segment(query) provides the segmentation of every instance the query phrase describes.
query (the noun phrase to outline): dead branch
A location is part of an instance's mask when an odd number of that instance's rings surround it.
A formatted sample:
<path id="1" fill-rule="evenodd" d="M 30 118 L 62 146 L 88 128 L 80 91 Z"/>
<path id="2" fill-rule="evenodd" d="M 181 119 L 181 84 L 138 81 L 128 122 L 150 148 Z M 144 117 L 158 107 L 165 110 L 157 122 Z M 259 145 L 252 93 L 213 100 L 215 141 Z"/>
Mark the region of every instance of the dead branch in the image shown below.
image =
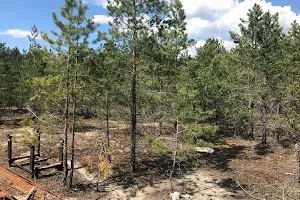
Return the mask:
<path id="1" fill-rule="evenodd" d="M 249 196 L 254 199 L 259 200 L 266 200 L 264 199 L 258 198 L 247 192 L 236 179 L 235 181 L 238 185 L 243 191 L 247 196 Z"/>

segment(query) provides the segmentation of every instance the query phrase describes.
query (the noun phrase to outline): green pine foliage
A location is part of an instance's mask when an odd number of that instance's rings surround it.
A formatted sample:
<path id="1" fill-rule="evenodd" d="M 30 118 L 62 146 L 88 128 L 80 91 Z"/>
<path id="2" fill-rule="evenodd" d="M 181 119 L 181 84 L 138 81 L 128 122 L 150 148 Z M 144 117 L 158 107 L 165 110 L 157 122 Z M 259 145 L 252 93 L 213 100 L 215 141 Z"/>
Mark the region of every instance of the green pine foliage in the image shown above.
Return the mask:
<path id="1" fill-rule="evenodd" d="M 68 166 L 66 160 L 75 160 L 75 131 L 80 131 L 85 119 L 93 117 L 105 122 L 106 149 L 110 149 L 111 128 L 120 121 L 130 125 L 131 149 L 131 169 L 136 170 L 137 135 L 143 136 L 158 156 L 166 154 L 183 161 L 195 154 L 195 147 L 212 147 L 214 143 L 227 136 L 240 136 L 250 139 L 255 139 L 268 144 L 268 138 L 273 137 L 278 141 L 287 140 L 292 143 L 299 141 L 300 118 L 300 26 L 297 21 L 293 22 L 289 31 L 285 34 L 279 23 L 278 14 L 272 14 L 256 4 L 248 12 L 247 19 L 241 19 L 238 32 L 229 33 L 236 46 L 230 50 L 226 50 L 222 41 L 216 38 L 208 38 L 203 46 L 197 48 L 196 56 L 189 55 L 189 50 L 195 43 L 186 32 L 186 16 L 180 0 L 165 1 L 159 0 L 109 0 L 107 10 L 113 20 L 107 33 L 98 32 L 98 39 L 92 38 L 99 25 L 94 23 L 92 18 L 86 16 L 88 6 L 81 0 L 65 0 L 60 13 L 53 13 L 52 17 L 57 30 L 50 33 L 39 32 L 35 24 L 29 37 L 30 45 L 26 51 L 7 47 L 5 43 L 0 43 L 0 109 L 28 108 L 40 119 L 34 122 L 30 119 L 23 121 L 25 144 L 35 144 L 35 139 L 28 128 L 38 129 L 44 132 L 64 133 L 65 142 L 64 166 Z M 113 163 L 106 157 L 99 157 L 99 169 L 106 179 L 112 175 Z M 147 131 L 137 129 L 141 123 L 156 124 L 150 135 Z M 72 185 L 73 175 L 65 167 L 64 176 L 64 185 L 69 177 L 69 189 Z M 49 48 L 44 47 L 37 42 L 40 37 L 50 44 Z M 174 121 L 179 123 L 177 128 Z"/>

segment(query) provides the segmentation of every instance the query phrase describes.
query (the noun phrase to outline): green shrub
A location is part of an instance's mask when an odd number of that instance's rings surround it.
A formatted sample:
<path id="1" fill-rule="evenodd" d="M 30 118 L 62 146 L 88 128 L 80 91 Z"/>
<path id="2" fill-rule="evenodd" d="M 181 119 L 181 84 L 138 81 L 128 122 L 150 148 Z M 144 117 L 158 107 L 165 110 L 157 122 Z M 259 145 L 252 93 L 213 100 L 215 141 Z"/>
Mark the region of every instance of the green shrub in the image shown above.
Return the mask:
<path id="1" fill-rule="evenodd" d="M 167 145 L 165 139 L 160 137 L 155 138 L 150 136 L 149 136 L 144 139 L 151 145 L 152 149 L 156 154 L 161 155 L 165 154 L 167 151 Z"/>
<path id="2" fill-rule="evenodd" d="M 179 149 L 178 154 L 178 160 L 182 161 L 186 161 L 187 160 L 195 155 L 194 145 L 183 145 L 182 148 Z"/>
<path id="3" fill-rule="evenodd" d="M 218 130 L 218 126 L 215 125 L 191 124 L 187 126 L 187 130 L 184 136 L 184 139 L 186 143 L 194 145 L 201 147 L 212 147 L 212 142 L 216 140 L 218 136 L 217 134 Z"/>
<path id="4" fill-rule="evenodd" d="M 34 130 L 32 128 L 28 127 L 21 129 L 22 141 L 22 143 L 29 146 L 36 146 L 34 147 L 38 146 L 39 142 L 37 138 L 34 133 Z"/>
<path id="5" fill-rule="evenodd" d="M 31 119 L 33 118 L 28 117 L 26 118 L 24 118 L 20 123 L 20 125 L 26 127 L 24 126 L 29 127 L 30 127 L 34 129 L 35 130 L 39 129 L 38 128 L 38 125 Z"/>
<path id="6" fill-rule="evenodd" d="M 214 145 L 210 142 L 204 141 L 203 139 L 199 139 L 197 140 L 195 145 L 198 147 L 208 147 L 212 148 Z"/>

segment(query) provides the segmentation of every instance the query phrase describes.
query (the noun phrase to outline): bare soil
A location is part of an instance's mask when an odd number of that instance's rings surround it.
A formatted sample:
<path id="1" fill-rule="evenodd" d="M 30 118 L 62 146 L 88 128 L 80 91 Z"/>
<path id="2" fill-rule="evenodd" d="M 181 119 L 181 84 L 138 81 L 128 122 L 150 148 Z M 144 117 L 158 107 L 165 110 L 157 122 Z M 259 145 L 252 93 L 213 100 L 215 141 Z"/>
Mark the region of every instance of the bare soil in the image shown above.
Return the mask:
<path id="1" fill-rule="evenodd" d="M 176 171 L 173 181 L 173 190 L 182 193 L 182 198 L 201 199 L 205 200 L 232 199 L 300 199 L 300 191 L 294 181 L 295 154 L 293 148 L 283 148 L 275 143 L 265 147 L 257 146 L 258 142 L 231 138 L 219 142 L 215 145 L 213 154 L 200 154 L 181 164 L 180 169 Z M 138 169 L 136 173 L 130 174 L 129 158 L 130 152 L 130 136 L 129 126 L 126 122 L 112 121 L 111 135 L 111 144 L 113 169 L 114 175 L 106 181 L 100 180 L 98 184 L 97 166 L 102 142 L 105 138 L 105 123 L 95 119 L 84 120 L 84 126 L 80 132 L 76 133 L 76 170 L 73 190 L 66 192 L 61 183 L 63 177 L 62 172 L 54 170 L 48 171 L 35 181 L 52 192 L 66 199 L 125 199 L 140 200 L 171 199 L 170 195 L 172 191 L 168 179 L 168 172 L 171 167 L 172 161 L 171 156 L 157 156 L 152 152 L 150 147 L 144 140 L 144 136 L 156 133 L 156 124 L 140 124 L 138 137 L 137 152 Z M 29 155 L 29 149 L 22 144 L 19 123 L 27 114 L 1 113 L 0 118 L 0 166 L 7 167 L 7 134 L 14 136 L 13 151 L 14 156 L 21 155 Z M 61 133 L 43 133 L 41 144 L 42 156 L 50 159 L 41 166 L 58 162 L 58 146 Z M 26 172 L 17 168 L 11 169 L 29 178 Z M 5 190 L 8 186 L 1 183 L 0 190 Z M 89 165 L 89 170 L 85 167 Z M 17 191 L 14 195 L 19 195 Z"/>

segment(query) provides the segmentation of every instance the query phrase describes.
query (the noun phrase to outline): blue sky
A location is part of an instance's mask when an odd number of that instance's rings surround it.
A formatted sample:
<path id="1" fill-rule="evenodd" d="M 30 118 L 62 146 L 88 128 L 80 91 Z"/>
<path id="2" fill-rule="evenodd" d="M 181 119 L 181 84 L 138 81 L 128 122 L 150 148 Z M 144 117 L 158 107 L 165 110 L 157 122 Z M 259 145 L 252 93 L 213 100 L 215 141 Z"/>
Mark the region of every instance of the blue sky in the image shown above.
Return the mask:
<path id="1" fill-rule="evenodd" d="M 10 34 L 3 34 L 7 31 L 16 29 L 24 31 L 30 31 L 33 24 L 36 24 L 39 30 L 40 31 L 49 32 L 57 27 L 53 23 L 52 16 L 52 12 L 55 11 L 59 16 L 60 8 L 64 4 L 63 0 L 0 0 L 0 5 L 1 9 L 0 16 L 0 42 L 5 42 L 8 46 L 12 47 L 16 46 L 20 48 L 20 49 L 27 48 L 29 44 L 28 39 L 21 34 L 21 36 L 17 37 Z M 91 3 L 87 5 L 89 5 L 88 16 L 90 17 L 101 14 L 107 15 L 107 11 L 102 7 Z M 102 30 L 108 30 L 108 25 L 103 23 Z M 45 44 L 41 39 L 39 42 Z"/>
<path id="2" fill-rule="evenodd" d="M 243 1 L 231 0 L 222 0 L 222 3 L 220 4 L 221 0 L 181 0 L 187 13 L 188 31 L 190 37 L 195 38 L 198 42 L 198 46 L 202 45 L 205 40 L 209 37 L 218 37 L 224 40 L 226 44 L 229 48 L 231 44 L 228 35 L 228 31 L 237 29 L 239 18 L 245 16 L 246 10 L 255 2 L 260 3 L 263 8 L 276 12 L 280 12 L 281 18 L 282 26 L 288 29 L 288 24 L 295 19 L 298 19 L 300 11 L 300 0 L 274 0 L 270 1 L 260 0 L 247 0 Z M 55 10 L 58 14 L 60 8 L 63 4 L 63 0 L 0 0 L 0 5 L 1 9 L 0 16 L 0 42 L 4 42 L 11 47 L 17 46 L 21 49 L 28 48 L 29 43 L 25 33 L 30 30 L 32 25 L 36 24 L 39 30 L 47 32 L 55 28 L 52 19 L 51 13 Z M 89 9 L 88 12 L 88 16 L 99 15 L 102 23 L 101 30 L 107 30 L 108 28 L 107 21 L 103 20 L 103 17 L 108 14 L 103 5 L 105 0 L 88 0 Z M 290 6 L 291 10 L 285 6 Z M 221 5 L 216 8 L 215 5 Z M 40 41 L 43 45 L 44 44 L 41 39 Z"/>

